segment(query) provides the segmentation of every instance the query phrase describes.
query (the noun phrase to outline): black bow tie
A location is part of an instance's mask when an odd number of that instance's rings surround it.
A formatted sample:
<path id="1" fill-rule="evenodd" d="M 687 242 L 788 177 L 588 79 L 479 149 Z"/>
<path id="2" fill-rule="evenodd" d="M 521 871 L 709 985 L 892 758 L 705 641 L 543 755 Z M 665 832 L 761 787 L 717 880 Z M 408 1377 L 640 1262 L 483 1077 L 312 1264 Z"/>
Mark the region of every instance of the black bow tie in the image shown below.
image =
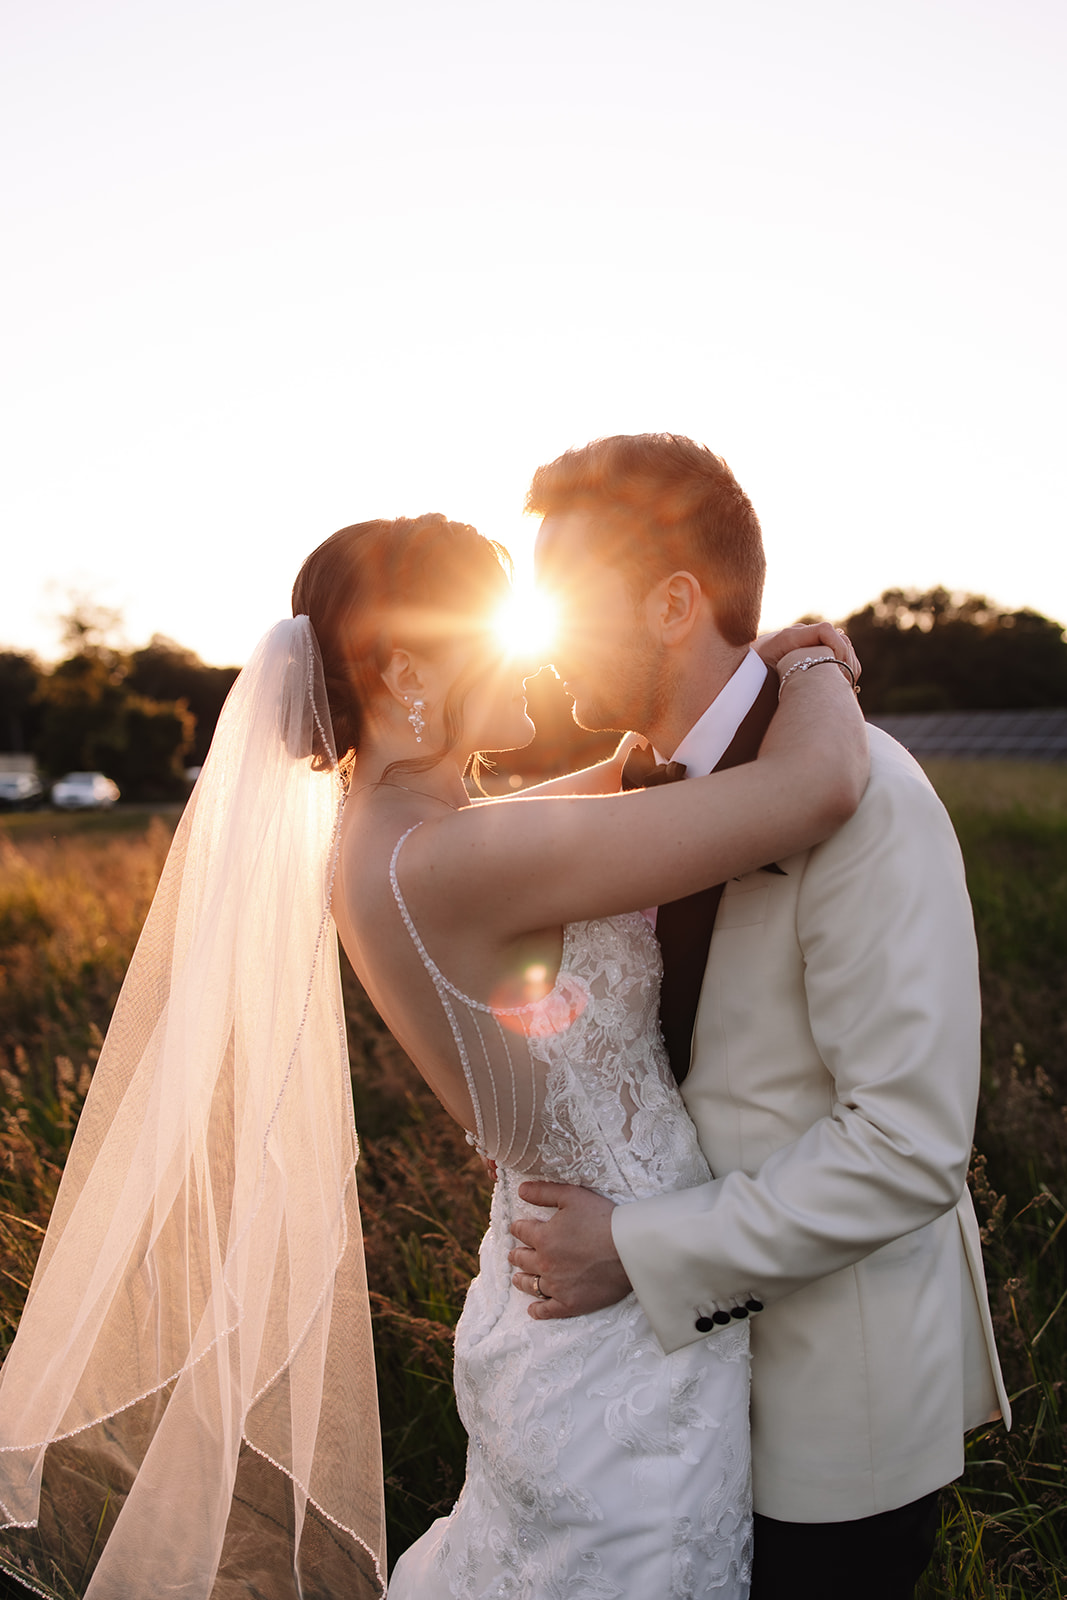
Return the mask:
<path id="1" fill-rule="evenodd" d="M 625 762 L 621 782 L 623 790 L 640 789 L 678 781 L 685 778 L 687 770 L 685 764 L 675 761 L 667 763 L 657 763 L 650 747 L 635 747 Z"/>

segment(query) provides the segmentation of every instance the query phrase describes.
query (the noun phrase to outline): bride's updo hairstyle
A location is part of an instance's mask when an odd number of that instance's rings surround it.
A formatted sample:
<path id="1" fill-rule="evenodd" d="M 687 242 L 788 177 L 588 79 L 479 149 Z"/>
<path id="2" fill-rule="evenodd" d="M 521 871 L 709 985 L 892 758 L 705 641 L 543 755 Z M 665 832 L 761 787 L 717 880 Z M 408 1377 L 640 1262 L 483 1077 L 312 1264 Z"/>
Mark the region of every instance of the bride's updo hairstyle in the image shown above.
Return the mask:
<path id="1" fill-rule="evenodd" d="M 452 748 L 460 733 L 464 698 L 493 653 L 492 616 L 508 593 L 510 561 L 506 550 L 468 525 L 450 521 L 438 512 L 411 519 L 375 520 L 339 529 L 307 557 L 297 577 L 292 594 L 293 616 L 308 615 L 321 655 L 338 759 L 345 767 L 359 750 L 367 709 L 383 691 L 382 674 L 395 648 L 408 647 L 429 655 L 469 639 L 473 658 L 451 687 L 444 706 L 445 743 L 440 749 L 393 766 L 413 773 L 431 767 Z"/>

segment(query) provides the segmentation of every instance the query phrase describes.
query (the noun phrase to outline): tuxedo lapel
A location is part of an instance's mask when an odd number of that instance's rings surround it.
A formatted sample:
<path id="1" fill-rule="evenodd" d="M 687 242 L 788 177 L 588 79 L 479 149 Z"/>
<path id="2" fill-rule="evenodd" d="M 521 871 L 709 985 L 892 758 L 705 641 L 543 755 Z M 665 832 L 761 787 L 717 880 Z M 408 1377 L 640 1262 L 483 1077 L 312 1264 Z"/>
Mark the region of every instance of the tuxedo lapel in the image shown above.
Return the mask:
<path id="1" fill-rule="evenodd" d="M 689 1069 L 693 1028 L 717 910 L 725 885 L 719 884 L 659 907 L 656 929 L 663 955 L 663 978 L 660 1009 L 661 1026 L 674 1076 L 681 1083 Z M 778 703 L 778 675 L 769 668 L 762 689 L 714 770 L 719 771 L 753 761 Z"/>

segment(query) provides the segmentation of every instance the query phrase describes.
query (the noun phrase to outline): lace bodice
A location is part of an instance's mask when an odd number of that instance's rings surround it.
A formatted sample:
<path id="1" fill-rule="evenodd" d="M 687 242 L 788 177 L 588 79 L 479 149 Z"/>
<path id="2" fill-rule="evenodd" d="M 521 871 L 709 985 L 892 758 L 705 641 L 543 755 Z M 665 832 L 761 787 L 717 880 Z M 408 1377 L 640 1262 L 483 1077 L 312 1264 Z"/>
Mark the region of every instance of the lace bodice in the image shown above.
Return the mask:
<path id="1" fill-rule="evenodd" d="M 445 1009 L 475 1111 L 474 1141 L 485 1155 L 514 1173 L 582 1185 L 619 1202 L 704 1182 L 710 1176 L 666 1059 L 658 1024 L 660 948 L 647 919 L 639 913 L 567 924 L 560 966 L 553 988 L 541 998 L 517 1007 L 494 1007 L 463 993 L 447 978 L 424 945 L 412 919 L 398 881 L 397 862 L 413 827 L 398 842 L 390 865 L 391 884 L 399 911 Z"/>

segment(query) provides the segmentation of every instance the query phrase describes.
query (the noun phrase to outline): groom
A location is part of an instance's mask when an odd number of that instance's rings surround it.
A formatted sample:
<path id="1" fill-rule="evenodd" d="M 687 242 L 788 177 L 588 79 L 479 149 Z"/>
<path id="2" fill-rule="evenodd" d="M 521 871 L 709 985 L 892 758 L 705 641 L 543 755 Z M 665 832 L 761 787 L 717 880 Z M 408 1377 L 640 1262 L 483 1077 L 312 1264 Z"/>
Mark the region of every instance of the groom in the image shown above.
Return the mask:
<path id="1" fill-rule="evenodd" d="M 556 1209 L 550 1220 L 514 1223 L 516 1284 L 534 1295 L 530 1314 L 545 1319 L 591 1312 L 634 1290 L 667 1353 L 751 1316 L 755 1548 L 752 1600 L 908 1598 L 933 1549 L 939 1488 L 963 1470 L 963 1431 L 1009 1410 L 994 1346 L 974 1213 L 965 1185 L 979 1081 L 979 999 L 972 919 L 958 847 L 946 814 L 916 763 L 882 731 L 871 727 L 871 782 L 856 815 L 825 844 L 658 911 L 665 966 L 662 1018 L 671 1061 L 715 1178 L 707 1185 L 617 1207 L 590 1191 L 533 1181 L 522 1197 Z M 637 730 L 689 776 L 753 758 L 776 704 L 777 684 L 748 645 L 757 631 L 765 561 L 757 516 L 725 463 L 705 448 L 672 434 L 603 438 L 537 470 L 527 504 L 544 518 L 538 542 L 539 577 L 562 609 L 557 661 L 582 727 Z"/>

